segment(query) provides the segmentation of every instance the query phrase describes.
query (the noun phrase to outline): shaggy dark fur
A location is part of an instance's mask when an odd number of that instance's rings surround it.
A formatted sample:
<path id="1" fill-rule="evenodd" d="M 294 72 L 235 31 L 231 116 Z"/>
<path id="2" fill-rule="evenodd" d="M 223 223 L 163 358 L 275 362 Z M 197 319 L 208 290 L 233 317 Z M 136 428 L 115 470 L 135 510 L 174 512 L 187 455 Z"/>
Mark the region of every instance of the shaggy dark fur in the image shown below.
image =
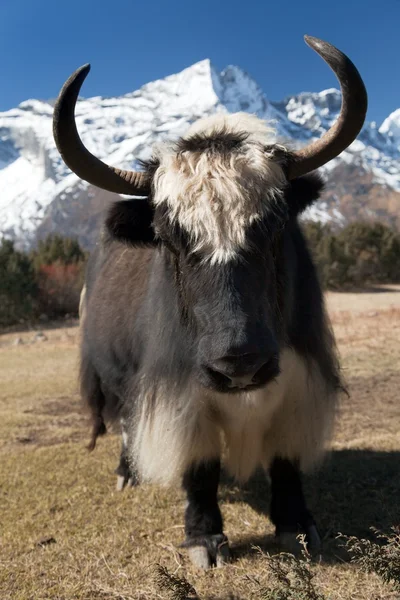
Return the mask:
<path id="1" fill-rule="evenodd" d="M 194 254 L 181 259 L 189 245 L 188 239 L 178 227 L 170 228 L 161 208 L 154 211 L 149 201 L 136 199 L 116 203 L 110 209 L 105 223 L 107 233 L 90 258 L 86 280 L 87 290 L 86 302 L 88 310 L 84 331 L 81 356 L 81 388 L 83 397 L 88 404 L 93 415 L 95 437 L 105 431 L 100 416 L 105 413 L 109 419 L 117 419 L 123 402 L 127 373 L 133 377 L 146 347 L 154 343 L 157 355 L 164 342 L 172 354 L 176 353 L 178 369 L 169 361 L 168 370 L 171 376 L 184 366 L 179 358 L 181 351 L 187 357 L 193 356 L 192 331 L 178 338 L 175 331 L 185 326 L 176 321 L 183 305 L 191 302 L 191 296 L 202 293 L 201 269 Z M 233 277 L 247 285 L 250 271 L 260 283 L 260 276 L 269 281 L 269 301 L 273 306 L 275 334 L 284 339 L 302 355 L 309 355 L 316 359 L 328 380 L 335 386 L 340 386 L 338 365 L 327 341 L 330 336 L 323 310 L 322 295 L 313 263 L 297 221 L 297 215 L 304 210 L 317 198 L 324 184 L 318 175 L 313 174 L 290 182 L 285 193 L 285 203 L 291 216 L 283 226 L 272 232 L 271 241 L 265 240 L 264 256 L 258 252 L 243 256 L 245 260 L 234 267 Z M 209 312 L 208 306 L 212 299 L 212 286 L 218 294 L 220 274 L 217 266 L 210 267 L 205 282 L 208 294 L 205 310 Z M 165 327 L 151 335 L 151 313 L 159 308 L 164 312 Z M 250 233 L 258 247 L 266 225 L 262 224 Z M 110 388 L 109 399 L 105 398 L 99 380 L 99 376 Z M 148 337 L 148 343 L 141 346 L 139 342 L 142 337 Z M 166 366 L 161 356 L 156 368 Z M 254 293 L 260 284 L 255 281 Z M 175 346 L 171 348 L 172 338 Z"/>

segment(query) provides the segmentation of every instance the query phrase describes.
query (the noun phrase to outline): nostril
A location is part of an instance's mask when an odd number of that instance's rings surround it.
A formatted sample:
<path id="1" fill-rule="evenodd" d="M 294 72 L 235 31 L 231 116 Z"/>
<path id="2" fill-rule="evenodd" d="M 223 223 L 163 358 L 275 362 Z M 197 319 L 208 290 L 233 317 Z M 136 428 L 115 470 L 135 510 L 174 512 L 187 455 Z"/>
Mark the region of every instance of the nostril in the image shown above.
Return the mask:
<path id="1" fill-rule="evenodd" d="M 249 386 L 253 384 L 253 372 L 243 375 L 229 375 L 213 368 L 207 367 L 208 374 L 219 384 L 231 389 L 239 388 L 240 389 L 244 389 Z"/>
<path id="2" fill-rule="evenodd" d="M 214 361 L 204 366 L 209 376 L 215 383 L 223 387 L 232 389 L 236 388 L 243 389 L 257 385 L 263 384 L 277 376 L 279 373 L 279 356 L 274 354 L 269 357 L 254 353 L 248 353 L 240 355 L 228 355 Z"/>
<path id="3" fill-rule="evenodd" d="M 231 377 L 225 374 L 219 370 L 208 366 L 204 368 L 210 376 L 211 375 L 219 384 L 224 385 L 230 387 L 232 387 L 232 381 Z"/>
<path id="4" fill-rule="evenodd" d="M 270 380 L 278 376 L 280 372 L 279 361 L 279 357 L 276 355 L 274 355 L 270 358 L 260 367 L 258 369 L 253 376 L 252 381 L 253 383 L 257 383 L 260 381 Z"/>

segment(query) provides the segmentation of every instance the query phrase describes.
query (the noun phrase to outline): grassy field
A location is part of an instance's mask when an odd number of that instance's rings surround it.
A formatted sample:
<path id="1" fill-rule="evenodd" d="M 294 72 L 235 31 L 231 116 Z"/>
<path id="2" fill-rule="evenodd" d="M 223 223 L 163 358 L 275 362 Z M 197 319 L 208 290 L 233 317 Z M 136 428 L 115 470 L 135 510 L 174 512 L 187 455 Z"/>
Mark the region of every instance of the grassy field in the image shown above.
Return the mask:
<path id="1" fill-rule="evenodd" d="M 179 544 L 183 539 L 183 497 L 180 491 L 148 486 L 116 492 L 114 470 L 118 459 L 119 435 L 103 437 L 94 453 L 88 454 L 84 447 L 89 435 L 80 408 L 76 382 L 78 329 L 73 322 L 62 328 L 44 327 L 45 341 L 34 340 L 35 331 L 9 332 L 0 338 L 0 600 L 84 599 L 97 600 L 151 600 L 159 598 L 241 599 L 272 598 L 287 599 L 371 600 L 399 598 L 400 594 L 374 574 L 368 574 L 350 562 L 336 534 L 371 537 L 371 526 L 388 533 L 400 520 L 400 287 L 359 294 L 328 294 L 327 299 L 351 395 L 343 400 L 332 450 L 321 470 L 306 481 L 308 499 L 323 535 L 324 553 L 309 567 L 317 594 L 301 591 L 269 596 L 266 590 L 273 577 L 268 553 L 277 553 L 268 516 L 269 492 L 265 479 L 259 474 L 243 489 L 225 479 L 220 491 L 221 505 L 235 560 L 228 566 L 202 573 L 191 566 Z M 172 576 L 186 579 L 196 591 L 170 592 L 156 581 L 157 564 L 165 567 Z"/>

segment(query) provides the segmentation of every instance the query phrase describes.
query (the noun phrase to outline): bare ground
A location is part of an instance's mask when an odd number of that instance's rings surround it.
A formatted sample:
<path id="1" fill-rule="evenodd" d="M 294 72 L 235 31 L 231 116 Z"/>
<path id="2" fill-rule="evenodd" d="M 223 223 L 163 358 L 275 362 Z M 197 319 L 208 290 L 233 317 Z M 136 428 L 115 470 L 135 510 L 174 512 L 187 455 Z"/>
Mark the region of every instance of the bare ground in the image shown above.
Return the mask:
<path id="1" fill-rule="evenodd" d="M 0 600 L 80 599 L 91 600 L 149 600 L 172 597 L 154 582 L 155 565 L 160 564 L 179 577 L 186 577 L 202 600 L 262 598 L 262 584 L 268 577 L 267 561 L 263 552 L 276 552 L 271 524 L 268 519 L 269 489 L 264 477 L 259 473 L 244 489 L 225 479 L 220 494 L 226 532 L 233 547 L 234 559 L 231 565 L 203 573 L 193 568 L 179 545 L 183 538 L 183 498 L 180 491 L 144 486 L 120 493 L 114 491 L 115 477 L 113 473 L 118 458 L 119 438 L 115 434 L 102 439 L 95 453 L 88 454 L 84 446 L 88 439 L 85 419 L 81 411 L 76 386 L 77 349 L 78 331 L 76 327 L 48 327 L 44 332 L 48 340 L 34 341 L 34 331 L 9 332 L 0 337 Z M 324 538 L 324 555 L 311 566 L 316 587 L 323 596 L 332 600 L 371 600 L 399 598 L 395 591 L 373 574 L 365 574 L 350 562 L 336 534 L 370 536 L 370 526 L 386 531 L 399 522 L 400 474 L 400 287 L 391 286 L 384 290 L 350 294 L 327 294 L 327 301 L 338 342 L 350 395 L 343 400 L 332 450 L 321 470 L 306 480 L 307 496 Z"/>

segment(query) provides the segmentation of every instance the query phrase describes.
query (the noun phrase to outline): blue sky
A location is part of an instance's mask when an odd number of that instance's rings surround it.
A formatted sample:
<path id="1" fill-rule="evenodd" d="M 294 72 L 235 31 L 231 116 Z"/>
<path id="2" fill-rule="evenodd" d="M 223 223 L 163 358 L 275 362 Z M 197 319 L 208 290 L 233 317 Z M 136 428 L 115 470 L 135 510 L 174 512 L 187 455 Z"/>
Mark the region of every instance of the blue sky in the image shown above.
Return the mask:
<path id="1" fill-rule="evenodd" d="M 118 95 L 132 91 L 147 82 L 179 71 L 197 61 L 208 57 L 219 70 L 233 63 L 249 72 L 261 86 L 269 99 L 278 101 L 287 95 L 304 91 L 316 91 L 337 85 L 330 70 L 316 54 L 305 45 L 302 35 L 309 34 L 329 41 L 348 54 L 361 72 L 369 93 L 369 120 L 380 122 L 391 112 L 400 106 L 400 0 L 337 0 L 329 2 L 322 0 L 299 1 L 285 0 L 198 0 L 142 1 L 129 0 L 2 0 L 0 4 L 0 110 L 6 110 L 29 98 L 49 99 L 56 96 L 62 84 L 75 68 L 87 62 L 92 63 L 92 70 L 83 90 L 83 95 Z"/>

